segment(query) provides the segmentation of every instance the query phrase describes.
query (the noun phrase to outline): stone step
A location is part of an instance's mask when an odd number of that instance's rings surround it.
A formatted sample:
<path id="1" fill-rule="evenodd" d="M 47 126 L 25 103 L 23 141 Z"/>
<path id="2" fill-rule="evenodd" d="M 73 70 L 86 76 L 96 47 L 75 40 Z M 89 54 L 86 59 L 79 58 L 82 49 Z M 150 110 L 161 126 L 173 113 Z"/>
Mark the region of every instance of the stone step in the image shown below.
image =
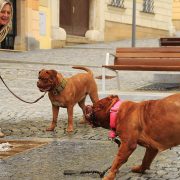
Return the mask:
<path id="1" fill-rule="evenodd" d="M 66 43 L 66 47 L 73 46 L 71 45 L 84 44 L 88 44 L 93 42 L 89 41 L 86 37 L 79 36 L 67 35 Z"/>

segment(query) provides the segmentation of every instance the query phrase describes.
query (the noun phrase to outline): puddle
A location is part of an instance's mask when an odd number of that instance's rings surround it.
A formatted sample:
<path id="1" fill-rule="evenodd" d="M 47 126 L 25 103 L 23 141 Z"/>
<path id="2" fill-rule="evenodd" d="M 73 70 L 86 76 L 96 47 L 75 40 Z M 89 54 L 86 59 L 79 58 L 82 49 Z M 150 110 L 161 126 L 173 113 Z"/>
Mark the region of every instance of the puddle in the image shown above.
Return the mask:
<path id="1" fill-rule="evenodd" d="M 4 140 L 0 140 L 0 144 L 4 144 L 7 143 L 11 145 L 11 148 L 10 148 L 5 151 L 0 151 L 0 159 L 4 159 L 10 157 L 19 153 L 21 153 L 28 150 L 42 146 L 48 143 L 48 142 L 33 141 L 27 140 L 29 141 L 25 140 L 8 140 L 2 139 Z"/>

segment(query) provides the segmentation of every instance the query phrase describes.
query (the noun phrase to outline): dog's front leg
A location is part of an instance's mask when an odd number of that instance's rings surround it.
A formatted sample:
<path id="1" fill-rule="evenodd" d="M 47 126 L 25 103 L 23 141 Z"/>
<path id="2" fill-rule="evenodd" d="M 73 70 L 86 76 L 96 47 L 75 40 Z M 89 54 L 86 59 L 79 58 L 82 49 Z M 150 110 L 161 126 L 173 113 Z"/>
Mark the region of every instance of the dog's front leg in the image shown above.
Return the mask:
<path id="1" fill-rule="evenodd" d="M 52 105 L 52 109 L 53 117 L 51 124 L 46 130 L 49 131 L 53 131 L 55 128 L 57 124 L 57 120 L 59 111 L 59 106 Z"/>
<path id="2" fill-rule="evenodd" d="M 124 142 L 122 141 L 121 145 L 120 145 L 118 153 L 114 160 L 112 165 L 110 171 L 107 176 L 102 179 L 104 180 L 114 180 L 117 172 L 120 167 L 127 161 L 129 157 L 136 148 L 137 144 L 136 142 Z"/>
<path id="3" fill-rule="evenodd" d="M 68 132 L 72 132 L 73 130 L 73 106 L 71 105 L 67 107 L 68 119 L 68 126 L 66 130 Z"/>

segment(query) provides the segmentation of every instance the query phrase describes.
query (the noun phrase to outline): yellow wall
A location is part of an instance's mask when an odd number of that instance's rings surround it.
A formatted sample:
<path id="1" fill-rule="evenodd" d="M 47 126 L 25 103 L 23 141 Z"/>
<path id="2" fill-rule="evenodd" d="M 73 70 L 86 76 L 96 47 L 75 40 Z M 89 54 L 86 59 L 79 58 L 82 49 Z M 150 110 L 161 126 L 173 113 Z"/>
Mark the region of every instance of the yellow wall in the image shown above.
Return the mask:
<path id="1" fill-rule="evenodd" d="M 28 40 L 27 44 L 27 49 L 35 49 L 39 48 L 39 18 L 38 14 L 39 4 L 39 0 L 28 0 L 26 1 L 27 9 L 27 20 L 26 18 L 27 24 L 27 30 L 25 36 Z"/>
<path id="2" fill-rule="evenodd" d="M 132 25 L 128 24 L 123 24 L 114 22 L 106 21 L 105 28 L 105 41 L 115 41 L 119 39 L 123 40 L 124 39 L 130 39 L 132 36 Z M 140 26 L 136 26 L 136 36 L 138 39 L 149 38 L 159 38 L 163 36 L 168 36 L 168 31 L 164 30 L 162 30 L 151 28 L 144 27 Z"/>
<path id="3" fill-rule="evenodd" d="M 180 0 L 173 0 L 173 19 L 172 17 L 173 24 L 175 27 L 176 31 L 180 31 Z"/>
<path id="4" fill-rule="evenodd" d="M 50 29 L 51 29 L 50 14 L 50 9 L 48 6 L 48 4 L 49 0 L 27 0 L 27 8 L 28 12 L 27 21 L 28 31 L 26 32 L 26 36 L 29 38 L 29 48 L 38 47 L 41 49 L 46 49 L 51 48 L 51 43 L 50 38 L 51 34 Z M 44 19 L 43 21 L 44 25 L 42 29 L 43 29 L 43 34 L 40 32 L 42 32 L 41 29 L 42 25 L 40 19 L 41 16 L 39 15 L 43 15 Z M 32 40 L 32 44 L 31 42 Z"/>
<path id="5" fill-rule="evenodd" d="M 173 19 L 180 19 L 180 0 L 174 0 L 173 3 Z"/>
<path id="6" fill-rule="evenodd" d="M 50 8 L 48 8 L 48 1 L 50 0 L 40 0 L 39 2 L 40 4 L 39 9 L 39 13 L 42 13 L 45 17 L 45 30 L 43 27 L 45 34 L 41 34 L 39 31 L 40 48 L 41 49 L 47 49 L 51 48 L 51 25 L 50 12 Z"/>

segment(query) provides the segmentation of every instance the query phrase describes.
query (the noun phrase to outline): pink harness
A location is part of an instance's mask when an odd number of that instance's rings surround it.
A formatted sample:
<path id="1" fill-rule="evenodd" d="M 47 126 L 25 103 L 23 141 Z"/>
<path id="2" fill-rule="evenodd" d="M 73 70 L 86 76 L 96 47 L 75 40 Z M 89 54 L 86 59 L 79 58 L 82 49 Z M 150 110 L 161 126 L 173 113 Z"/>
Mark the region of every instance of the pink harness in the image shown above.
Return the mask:
<path id="1" fill-rule="evenodd" d="M 114 104 L 114 105 L 110 110 L 110 128 L 113 130 L 110 130 L 108 137 L 112 139 L 114 139 L 116 136 L 115 131 L 112 129 L 115 129 L 116 125 L 116 119 L 118 110 L 122 102 L 122 100 L 119 100 L 119 101 Z"/>

